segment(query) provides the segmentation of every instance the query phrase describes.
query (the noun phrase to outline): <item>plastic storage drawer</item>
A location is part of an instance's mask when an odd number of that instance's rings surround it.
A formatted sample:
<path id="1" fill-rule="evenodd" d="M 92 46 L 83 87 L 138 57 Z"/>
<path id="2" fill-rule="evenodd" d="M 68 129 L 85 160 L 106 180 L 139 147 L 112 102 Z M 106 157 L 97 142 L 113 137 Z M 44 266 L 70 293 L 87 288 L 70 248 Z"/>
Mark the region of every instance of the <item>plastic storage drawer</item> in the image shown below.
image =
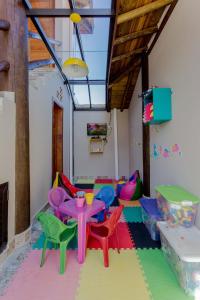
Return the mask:
<path id="1" fill-rule="evenodd" d="M 163 219 L 169 222 L 170 225 L 181 225 L 185 227 L 190 227 L 194 225 L 195 220 L 198 208 L 199 198 L 188 192 L 184 189 L 180 187 L 176 186 L 156 186 L 157 196 L 157 203 Z"/>
<path id="2" fill-rule="evenodd" d="M 200 230 L 194 226 L 190 228 L 185 228 L 181 226 L 177 226 L 176 228 L 172 228 L 165 222 L 158 222 L 158 226 L 160 230 L 160 234 L 162 247 L 163 252 L 171 267 L 175 273 L 178 280 L 181 286 L 185 291 L 189 295 L 195 296 L 199 293 L 200 287 Z"/>
<path id="3" fill-rule="evenodd" d="M 142 211 L 142 215 L 143 221 L 150 234 L 152 239 L 156 241 L 158 241 L 160 240 L 160 236 L 159 231 L 157 227 L 157 222 L 162 220 L 161 215 L 158 209 L 156 199 L 150 198 L 143 198 L 139 200 L 141 205 Z"/>

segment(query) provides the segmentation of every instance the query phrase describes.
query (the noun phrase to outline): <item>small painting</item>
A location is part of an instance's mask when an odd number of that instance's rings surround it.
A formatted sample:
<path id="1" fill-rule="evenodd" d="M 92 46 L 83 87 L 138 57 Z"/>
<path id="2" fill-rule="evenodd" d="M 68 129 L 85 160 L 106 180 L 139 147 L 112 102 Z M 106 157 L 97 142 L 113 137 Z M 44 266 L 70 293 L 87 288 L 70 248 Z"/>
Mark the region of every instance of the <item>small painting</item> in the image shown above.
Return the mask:
<path id="1" fill-rule="evenodd" d="M 99 136 L 103 135 L 106 136 L 107 134 L 107 124 L 105 123 L 88 123 L 87 126 L 87 135 L 90 136 Z"/>

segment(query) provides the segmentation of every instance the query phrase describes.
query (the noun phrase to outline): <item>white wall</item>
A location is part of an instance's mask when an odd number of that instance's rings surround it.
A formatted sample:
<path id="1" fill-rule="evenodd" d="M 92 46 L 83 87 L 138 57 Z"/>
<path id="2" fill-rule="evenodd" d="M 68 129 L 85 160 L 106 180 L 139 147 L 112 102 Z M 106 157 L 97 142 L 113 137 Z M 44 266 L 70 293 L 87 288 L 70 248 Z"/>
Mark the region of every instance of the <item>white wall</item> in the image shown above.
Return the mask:
<path id="1" fill-rule="evenodd" d="M 89 154 L 89 143 L 87 135 L 87 123 L 109 123 L 110 114 L 104 111 L 89 112 L 79 111 L 75 111 L 74 116 L 74 156 L 75 176 L 102 176 L 115 177 L 114 147 L 114 137 L 112 129 L 111 134 L 108 138 L 108 142 L 105 146 L 103 154 Z M 128 125 L 127 118 L 128 114 L 127 111 L 117 113 L 118 125 L 118 142 L 119 164 L 119 175 L 128 175 L 129 158 L 128 135 Z M 112 114 L 111 121 L 111 125 L 113 128 L 113 111 Z"/>
<path id="2" fill-rule="evenodd" d="M 69 151 L 70 147 L 70 140 L 69 136 L 70 128 L 69 118 L 70 110 L 70 105 L 68 93 L 65 86 L 63 85 L 62 80 L 57 72 L 49 72 L 47 73 L 36 70 L 30 74 L 29 96 L 30 108 L 29 116 L 30 124 L 30 184 L 31 194 L 31 217 L 47 203 L 47 195 L 48 191 L 51 186 L 52 174 L 52 106 L 54 101 L 64 108 L 63 145 L 63 164 L 64 172 L 68 177 L 70 173 L 69 167 L 70 165 L 70 155 Z M 63 99 L 59 100 L 57 97 L 57 91 L 61 87 L 63 91 Z"/>
<path id="3" fill-rule="evenodd" d="M 8 242 L 11 241 L 15 234 L 15 126 L 16 112 L 15 97 L 13 92 L 0 92 L 0 138 L 1 142 L 0 151 L 0 183 L 9 182 L 9 191 L 8 212 Z"/>
<path id="4" fill-rule="evenodd" d="M 130 159 L 130 174 L 132 174 L 135 170 L 139 170 L 140 172 L 141 178 L 143 178 L 143 169 L 142 148 L 142 99 L 137 96 L 141 94 L 141 74 L 140 72 L 137 82 L 133 96 L 131 102 L 129 110 L 129 127 Z"/>
<path id="5" fill-rule="evenodd" d="M 118 133 L 118 153 L 119 173 L 119 177 L 124 176 L 128 177 L 129 175 L 129 111 L 127 110 L 125 110 L 122 112 L 118 110 L 117 113 Z"/>
<path id="6" fill-rule="evenodd" d="M 179 184 L 195 194 L 200 196 L 199 179 L 200 162 L 199 158 L 200 148 L 199 128 L 200 116 L 200 95 L 199 91 L 200 83 L 199 70 L 200 34 L 198 33 L 200 4 L 199 0 L 181 0 L 178 4 L 150 57 L 150 84 L 156 84 L 160 86 L 171 87 L 174 92 L 172 101 L 173 111 L 173 120 L 160 126 L 151 126 L 151 150 L 154 144 L 169 145 L 176 143 L 180 145 L 182 152 L 182 157 L 176 156 L 167 159 L 161 158 L 157 160 L 151 159 L 151 189 L 152 193 L 156 184 Z"/>

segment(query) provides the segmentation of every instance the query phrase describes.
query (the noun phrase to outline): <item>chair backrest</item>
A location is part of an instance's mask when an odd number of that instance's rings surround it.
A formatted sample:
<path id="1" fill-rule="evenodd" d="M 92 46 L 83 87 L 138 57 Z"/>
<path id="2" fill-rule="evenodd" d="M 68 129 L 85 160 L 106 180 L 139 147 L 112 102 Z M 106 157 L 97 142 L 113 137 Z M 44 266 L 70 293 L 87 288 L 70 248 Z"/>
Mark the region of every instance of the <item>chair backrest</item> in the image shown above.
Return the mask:
<path id="1" fill-rule="evenodd" d="M 45 235 L 47 239 L 51 241 L 56 243 L 60 243 L 62 241 L 66 240 L 66 233 L 68 238 L 74 236 L 77 230 L 77 224 L 75 221 L 74 223 L 70 225 L 66 225 L 60 221 L 57 217 L 51 214 L 44 212 L 39 212 L 36 217 L 39 222 L 40 222 Z"/>
<path id="2" fill-rule="evenodd" d="M 52 188 L 48 193 L 48 201 L 51 207 L 53 207 L 56 211 L 59 207 L 61 203 L 62 204 L 66 198 L 67 200 L 68 198 L 67 192 L 64 189 L 60 187 L 55 187 L 57 188 Z"/>
<path id="3" fill-rule="evenodd" d="M 115 192 L 113 187 L 111 186 L 105 186 L 101 188 L 101 189 L 95 197 L 95 199 L 97 199 L 103 201 L 105 203 L 106 209 L 108 209 L 110 205 L 111 205 L 114 200 L 115 196 Z"/>
<path id="4" fill-rule="evenodd" d="M 61 222 L 58 218 L 51 214 L 44 212 L 39 212 L 36 217 L 37 219 L 41 224 L 43 230 L 47 239 L 56 243 L 59 243 L 60 241 L 60 234 L 66 229 L 66 225 Z"/>
<path id="5" fill-rule="evenodd" d="M 106 224 L 105 224 L 109 231 L 109 236 L 112 235 L 113 231 L 114 231 L 119 220 L 124 206 L 122 205 L 121 205 L 117 207 L 112 213 L 110 217 L 106 222 Z"/>

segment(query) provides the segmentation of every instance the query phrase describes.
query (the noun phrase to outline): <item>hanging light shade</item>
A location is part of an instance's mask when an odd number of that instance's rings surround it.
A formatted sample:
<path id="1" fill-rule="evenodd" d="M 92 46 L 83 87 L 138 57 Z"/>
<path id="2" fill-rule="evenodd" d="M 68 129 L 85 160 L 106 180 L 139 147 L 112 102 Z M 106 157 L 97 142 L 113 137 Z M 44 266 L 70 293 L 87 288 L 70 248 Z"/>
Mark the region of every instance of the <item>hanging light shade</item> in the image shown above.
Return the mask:
<path id="1" fill-rule="evenodd" d="M 82 60 L 78 58 L 71 57 L 66 60 L 63 65 L 63 71 L 67 77 L 76 78 L 84 77 L 88 75 L 89 72 L 87 64 Z"/>
<path id="2" fill-rule="evenodd" d="M 74 12 L 74 14 L 73 12 L 70 16 L 70 20 L 74 23 L 79 23 L 81 20 L 81 16 L 79 14 Z"/>

